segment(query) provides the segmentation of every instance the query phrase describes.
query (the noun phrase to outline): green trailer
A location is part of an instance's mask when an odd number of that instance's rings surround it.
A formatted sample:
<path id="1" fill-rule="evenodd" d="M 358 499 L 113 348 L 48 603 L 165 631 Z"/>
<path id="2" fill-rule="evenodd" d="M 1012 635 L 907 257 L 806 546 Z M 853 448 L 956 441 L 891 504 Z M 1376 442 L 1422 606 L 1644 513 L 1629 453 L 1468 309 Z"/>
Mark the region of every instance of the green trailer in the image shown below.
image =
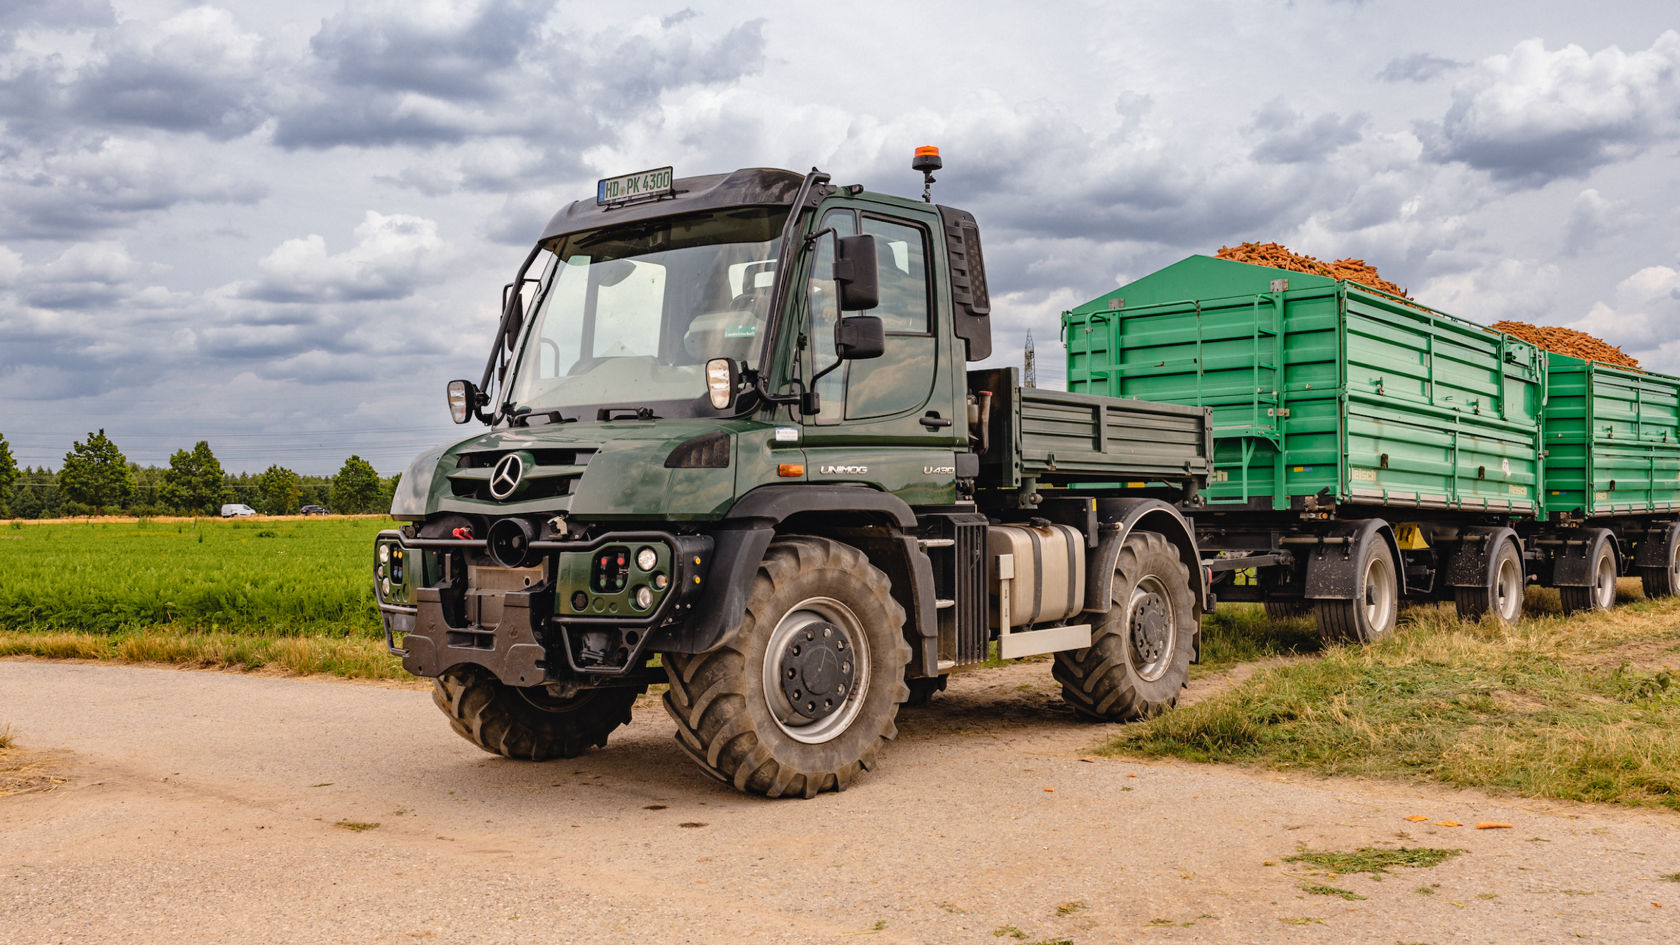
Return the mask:
<path id="1" fill-rule="evenodd" d="M 1544 419 L 1545 487 L 1542 499 L 1547 518 L 1560 521 L 1680 511 L 1680 378 L 1631 370 L 1551 352 Z"/>
<path id="2" fill-rule="evenodd" d="M 1543 354 L 1534 345 L 1350 282 L 1196 255 L 1068 312 L 1069 390 L 1212 408 L 1216 467 L 1207 495 L 1210 507 L 1313 511 L 1328 504 L 1463 510 L 1479 513 L 1533 514 L 1538 504 L 1540 412 L 1543 395 Z"/>
<path id="3" fill-rule="evenodd" d="M 1673 379 L 1595 365 L 1542 351 L 1531 343 L 1354 282 L 1194 255 L 1063 314 L 1070 391 L 1208 407 L 1213 419 L 1214 471 L 1194 515 L 1202 549 L 1245 566 L 1223 571 L 1221 598 L 1264 601 L 1274 613 L 1313 609 L 1327 637 L 1368 639 L 1392 629 L 1400 598 L 1454 600 L 1464 615 L 1517 619 L 1527 582 L 1560 586 L 1566 609 L 1610 607 L 1618 575 L 1639 573 L 1654 592 L 1671 593 L 1680 582 L 1673 513 L 1680 508 L 1680 394 Z"/>

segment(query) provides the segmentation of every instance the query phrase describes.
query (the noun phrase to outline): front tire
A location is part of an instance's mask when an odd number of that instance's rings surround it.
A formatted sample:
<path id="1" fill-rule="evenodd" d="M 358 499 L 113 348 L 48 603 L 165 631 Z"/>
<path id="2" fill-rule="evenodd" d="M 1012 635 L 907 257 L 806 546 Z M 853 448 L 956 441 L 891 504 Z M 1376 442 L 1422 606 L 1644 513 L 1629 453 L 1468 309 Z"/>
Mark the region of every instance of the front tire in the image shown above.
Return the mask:
<path id="1" fill-rule="evenodd" d="M 1139 531 L 1128 535 L 1117 559 L 1110 608 L 1094 629 L 1089 648 L 1056 653 L 1052 673 L 1062 685 L 1062 697 L 1078 714 L 1100 721 L 1125 722 L 1153 717 L 1174 706 L 1188 679 L 1188 667 L 1200 616 L 1188 569 L 1171 545 L 1158 533 Z"/>
<path id="2" fill-rule="evenodd" d="M 642 690 L 629 687 L 585 690 L 569 698 L 554 698 L 542 687 L 514 687 L 501 682 L 492 673 L 476 667 L 456 667 L 434 680 L 434 703 L 445 713 L 454 732 L 485 751 L 520 760 L 538 761 L 576 757 L 591 747 L 605 747 L 609 733 L 630 721 L 633 703 Z"/>
<path id="3" fill-rule="evenodd" d="M 709 653 L 663 655 L 670 685 L 663 704 L 677 725 L 677 742 L 707 773 L 742 790 L 774 797 L 844 790 L 862 771 L 874 768 L 880 749 L 897 734 L 895 715 L 909 694 L 903 675 L 912 653 L 903 633 L 905 613 L 889 593 L 890 580 L 857 549 L 820 537 L 779 539 L 770 546 L 754 580 L 741 624 L 726 643 Z"/>

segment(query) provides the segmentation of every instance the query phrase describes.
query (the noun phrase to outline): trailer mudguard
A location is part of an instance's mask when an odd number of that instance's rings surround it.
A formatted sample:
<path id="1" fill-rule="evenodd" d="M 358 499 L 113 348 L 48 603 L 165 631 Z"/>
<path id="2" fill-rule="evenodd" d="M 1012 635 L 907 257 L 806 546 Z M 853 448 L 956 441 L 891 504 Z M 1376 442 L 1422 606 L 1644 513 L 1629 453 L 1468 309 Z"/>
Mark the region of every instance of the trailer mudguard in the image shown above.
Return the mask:
<path id="1" fill-rule="evenodd" d="M 1636 549 L 1634 556 L 1634 566 L 1640 568 L 1667 568 L 1674 559 L 1676 543 L 1680 543 L 1680 524 L 1666 522 L 1651 524 Z"/>
<path id="2" fill-rule="evenodd" d="M 1342 522 L 1313 537 L 1321 540 L 1315 543 L 1305 543 L 1305 551 L 1300 556 L 1306 559 L 1304 598 L 1309 600 L 1318 599 L 1346 600 L 1352 598 L 1358 583 L 1356 571 L 1365 543 L 1373 541 L 1387 542 L 1395 567 L 1398 594 L 1402 597 L 1407 593 L 1404 563 L 1391 527 L 1385 520 L 1374 518 Z"/>
<path id="3" fill-rule="evenodd" d="M 1142 498 L 1095 499 L 1099 536 L 1098 544 L 1088 560 L 1084 609 L 1089 612 L 1105 612 L 1110 610 L 1115 566 L 1126 537 L 1135 529 L 1159 532 L 1177 549 L 1190 574 L 1191 588 L 1203 612 L 1211 609 L 1207 576 L 1202 567 L 1193 527 L 1175 507 L 1158 499 Z"/>
<path id="4" fill-rule="evenodd" d="M 1600 528 L 1582 528 L 1577 535 L 1564 538 L 1562 545 L 1552 558 L 1551 578 L 1553 586 L 1585 587 L 1594 584 L 1593 563 L 1593 552 L 1600 540 L 1609 542 L 1617 563 L 1618 574 L 1624 573 L 1626 560 L 1617 537 L 1612 530 Z"/>
<path id="5" fill-rule="evenodd" d="M 1513 528 L 1494 526 L 1472 526 L 1461 529 L 1458 547 L 1448 560 L 1445 575 L 1446 584 L 1453 587 L 1489 587 L 1493 580 L 1493 569 L 1497 551 L 1506 540 L 1515 544 L 1520 558 L 1523 548 Z"/>
<path id="6" fill-rule="evenodd" d="M 905 582 L 894 581 L 893 594 L 905 608 L 911 631 L 920 642 L 917 657 L 934 674 L 937 666 L 937 625 L 931 563 L 913 539 L 916 517 L 906 502 L 894 495 L 865 487 L 789 485 L 758 487 L 739 499 L 712 533 L 715 541 L 709 586 L 697 603 L 694 618 L 685 625 L 665 629 L 649 644 L 652 649 L 685 653 L 703 653 L 723 644 L 741 622 L 752 581 L 771 541 L 785 522 L 808 513 L 861 513 L 896 526 L 895 562 L 879 562 L 890 575 L 899 569 L 910 578 Z"/>

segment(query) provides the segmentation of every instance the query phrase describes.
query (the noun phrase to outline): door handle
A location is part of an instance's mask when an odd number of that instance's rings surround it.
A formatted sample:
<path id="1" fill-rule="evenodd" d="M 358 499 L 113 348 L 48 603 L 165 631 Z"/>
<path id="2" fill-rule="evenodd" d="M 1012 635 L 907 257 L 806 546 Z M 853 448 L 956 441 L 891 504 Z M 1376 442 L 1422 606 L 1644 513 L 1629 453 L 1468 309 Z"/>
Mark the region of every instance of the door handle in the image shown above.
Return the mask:
<path id="1" fill-rule="evenodd" d="M 918 420 L 925 427 L 932 429 L 950 427 L 953 422 L 949 419 L 945 419 L 938 416 L 937 413 L 931 412 Z"/>

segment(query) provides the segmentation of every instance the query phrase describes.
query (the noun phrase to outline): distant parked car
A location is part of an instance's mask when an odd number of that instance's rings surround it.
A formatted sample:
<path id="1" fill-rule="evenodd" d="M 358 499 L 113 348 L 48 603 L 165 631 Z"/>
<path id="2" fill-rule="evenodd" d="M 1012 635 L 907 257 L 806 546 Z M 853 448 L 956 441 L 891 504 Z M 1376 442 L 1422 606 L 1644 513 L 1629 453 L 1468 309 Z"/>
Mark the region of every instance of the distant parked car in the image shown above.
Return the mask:
<path id="1" fill-rule="evenodd" d="M 255 509 L 245 504 L 232 503 L 221 505 L 221 517 L 242 517 L 253 516 L 257 514 Z"/>
<path id="2" fill-rule="evenodd" d="M 304 515 L 325 515 L 329 514 L 328 509 L 323 506 L 311 504 L 302 507 L 299 514 Z"/>

